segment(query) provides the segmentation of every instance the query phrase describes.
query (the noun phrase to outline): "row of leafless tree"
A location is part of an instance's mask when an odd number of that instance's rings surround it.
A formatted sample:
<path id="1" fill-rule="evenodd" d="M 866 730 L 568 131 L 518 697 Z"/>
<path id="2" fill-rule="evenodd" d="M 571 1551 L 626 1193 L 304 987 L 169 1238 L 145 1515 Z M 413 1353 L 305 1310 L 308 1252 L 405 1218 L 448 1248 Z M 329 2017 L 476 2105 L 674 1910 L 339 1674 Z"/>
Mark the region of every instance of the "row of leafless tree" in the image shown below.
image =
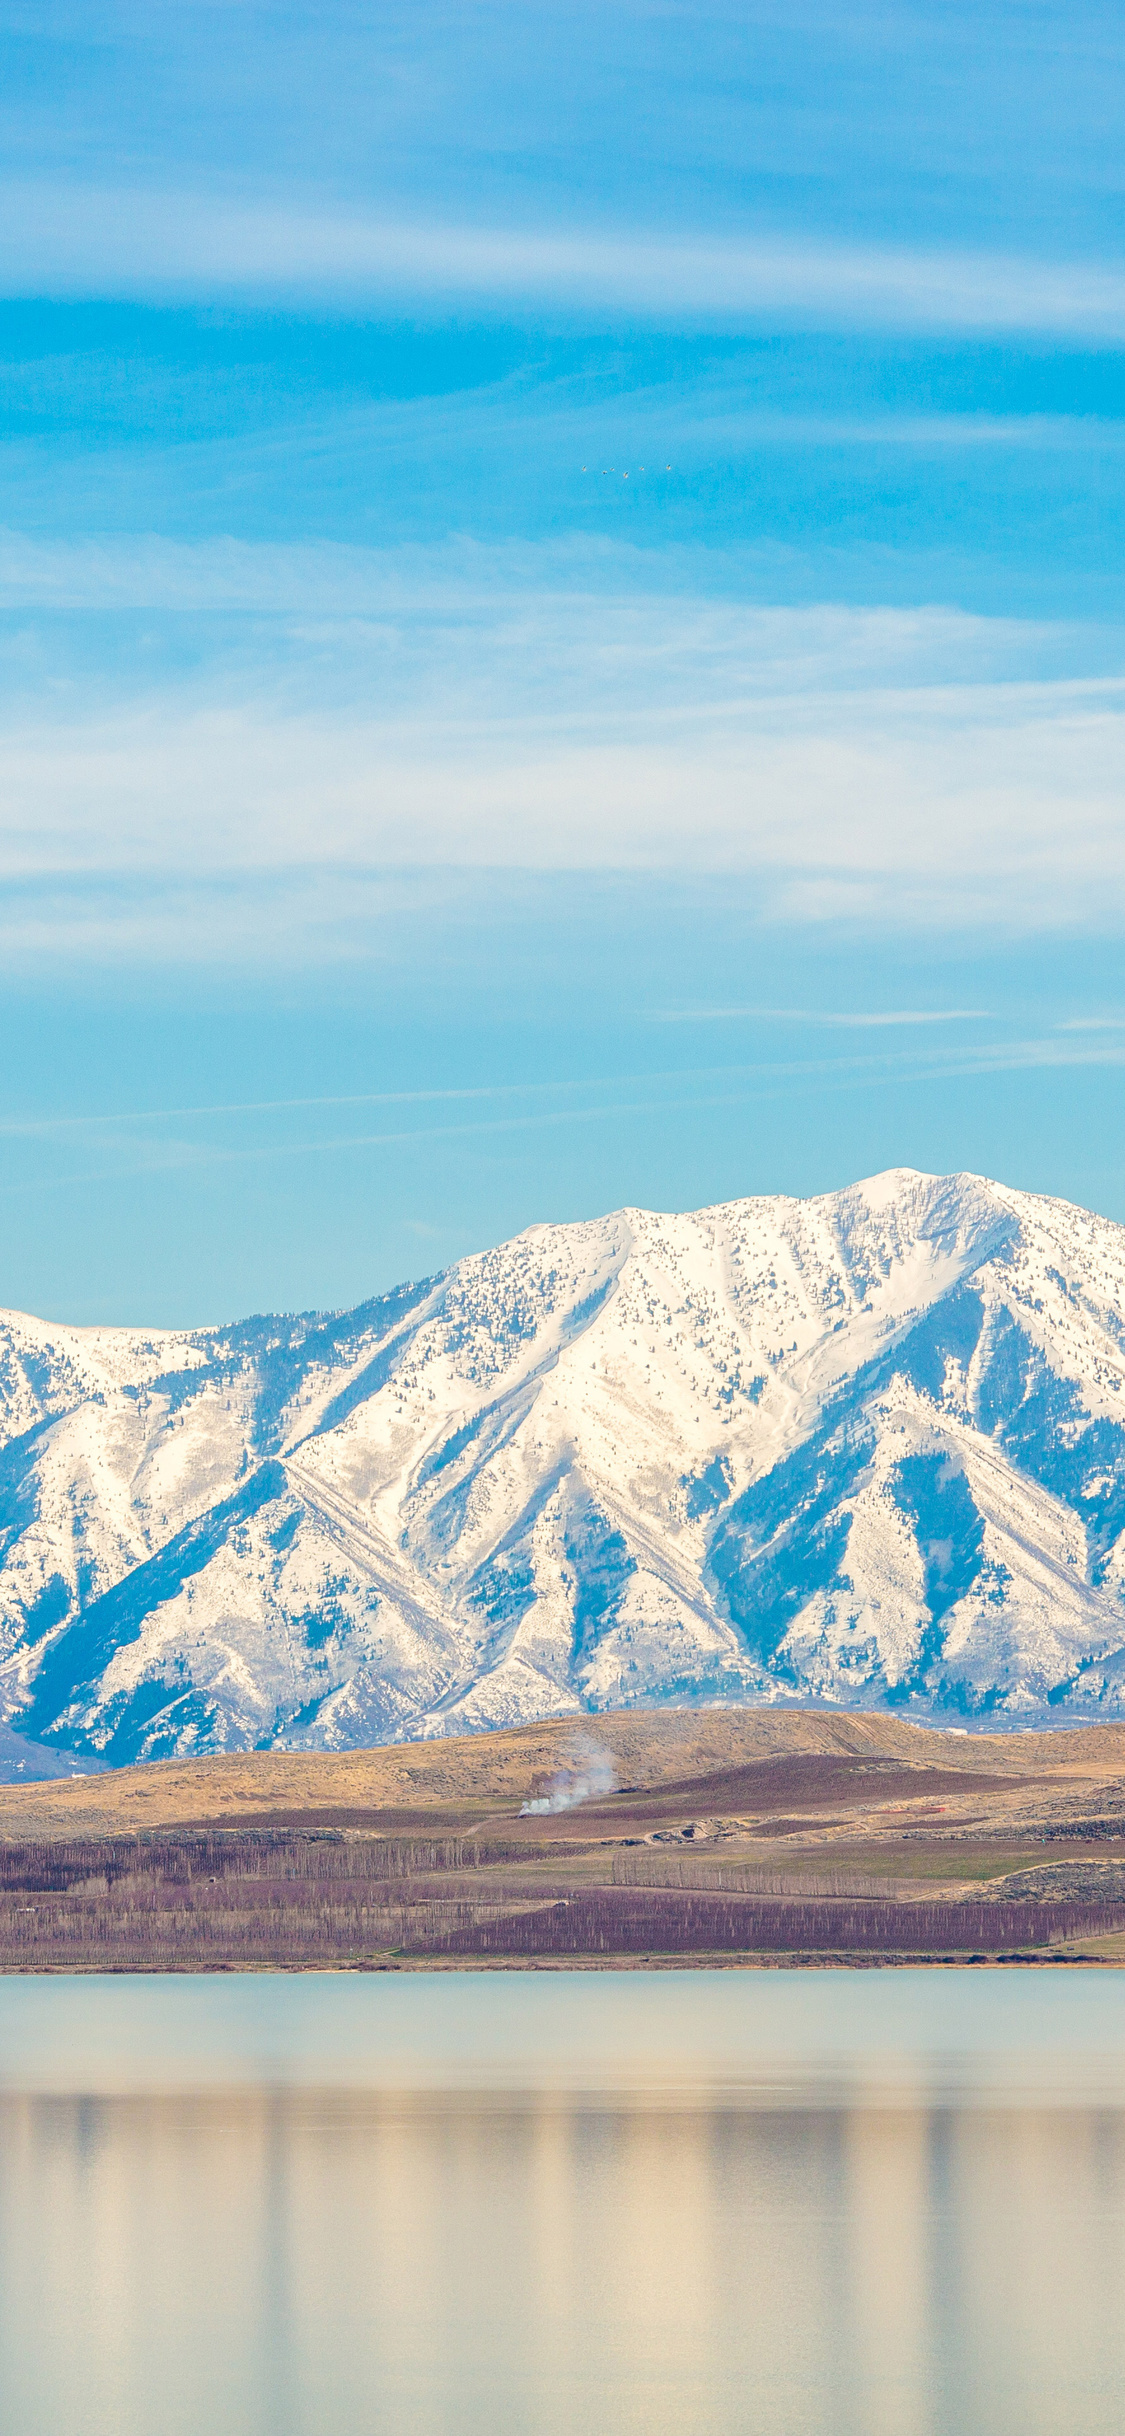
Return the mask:
<path id="1" fill-rule="evenodd" d="M 584 1857 L 516 1842 L 479 1848 L 474 1838 L 374 1837 L 350 1832 L 224 1831 L 0 1846 L 0 1968 L 61 1963 L 168 1969 L 258 1963 L 297 1964 L 407 1955 L 578 1955 L 608 1958 L 648 1954 L 951 1954 L 1012 1952 L 1125 1928 L 1125 1903 L 1082 1899 L 960 1899 L 896 1895 L 833 1879 L 769 1884 L 754 1866 L 717 1868 L 702 1856 L 677 1856 L 641 1849 Z M 589 1883 L 591 1867 L 610 1872 L 610 1883 Z"/>
<path id="2" fill-rule="evenodd" d="M 897 1901 L 886 1898 L 759 1898 L 600 1888 L 488 1921 L 475 1921 L 440 1939 L 443 1952 L 625 1954 L 642 1952 L 991 1953 L 1041 1946 L 1089 1934 L 1125 1929 L 1125 1906 L 991 1901 Z"/>
<path id="3" fill-rule="evenodd" d="M 528 1844 L 499 1841 L 483 1846 L 474 1839 L 386 1836 L 310 1831 L 231 1830 L 114 1838 L 59 1840 L 0 1845 L 0 1891 L 62 1891 L 83 1885 L 112 1886 L 124 1881 L 155 1877 L 175 1885 L 223 1880 L 368 1881 L 400 1880 L 424 1873 L 463 1871 L 490 1862 L 521 1861 L 528 1857 Z"/>
<path id="4" fill-rule="evenodd" d="M 764 1896 L 814 1897 L 846 1895 L 911 1900 L 900 1888 L 891 1889 L 886 1878 L 841 1870 L 767 1869 L 756 1863 L 722 1863 L 699 1854 L 686 1856 L 654 1850 L 617 1849 L 611 1856 L 608 1881 L 615 1886 L 657 1889 L 672 1887 L 688 1891 L 737 1893 Z"/>

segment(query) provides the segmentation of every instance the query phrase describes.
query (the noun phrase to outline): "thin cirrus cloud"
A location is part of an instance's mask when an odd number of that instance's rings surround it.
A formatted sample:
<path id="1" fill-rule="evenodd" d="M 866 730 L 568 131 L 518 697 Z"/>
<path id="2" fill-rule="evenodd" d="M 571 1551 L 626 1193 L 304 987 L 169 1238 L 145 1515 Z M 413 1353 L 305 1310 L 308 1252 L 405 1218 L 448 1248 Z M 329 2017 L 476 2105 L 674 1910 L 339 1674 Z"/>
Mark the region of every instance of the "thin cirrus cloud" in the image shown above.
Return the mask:
<path id="1" fill-rule="evenodd" d="M 755 874 L 767 917 L 886 922 L 991 919 L 1024 928 L 1125 912 L 1125 690 L 1111 636 L 1096 638 L 1105 673 L 1074 674 L 1075 638 L 1068 630 L 940 610 L 792 609 L 615 588 L 624 557 L 527 551 L 307 555 L 215 545 L 10 552 L 8 601 L 146 601 L 169 609 L 168 664 L 161 671 L 151 616 L 142 629 L 150 682 L 138 692 L 128 635 L 116 666 L 50 663 L 50 683 L 36 697 L 20 627 L 0 719 L 0 871 L 10 891 L 0 930 L 6 955 L 124 952 L 146 937 L 152 951 L 237 957 L 255 932 L 258 953 L 334 954 L 363 928 L 364 875 L 440 869 Z M 238 614 L 186 675 L 173 664 L 178 608 L 211 599 Z M 271 585 L 281 606 L 272 620 L 261 609 Z M 320 604 L 298 615 L 302 588 Z"/>
<path id="2" fill-rule="evenodd" d="M 439 733 L 358 718 L 330 723 L 263 703 L 190 709 L 159 700 L 109 719 L 7 733 L 0 866 L 20 890 L 9 900 L 2 934 L 9 954 L 44 940 L 41 924 L 52 882 L 100 873 L 107 883 L 143 875 L 151 885 L 317 872 L 320 892 L 286 896 L 285 922 L 325 948 L 352 916 L 358 874 L 390 868 L 736 872 L 761 876 L 763 910 L 820 920 L 850 912 L 880 922 L 993 918 L 1020 927 L 1098 919 L 1125 908 L 1125 847 L 1119 809 L 1125 777 L 1125 711 L 1120 692 L 1066 684 L 758 701 L 704 717 L 693 704 L 644 712 L 588 737 L 545 719 L 447 720 Z M 63 926 L 71 938 L 114 922 L 112 899 L 72 898 Z M 211 954 L 224 934 L 235 945 L 250 908 L 235 885 L 222 932 L 205 923 Z M 275 943 L 265 903 L 252 912 L 263 953 Z M 126 893 L 123 921 L 157 934 Z"/>
<path id="3" fill-rule="evenodd" d="M 459 300 L 576 308 L 611 306 L 643 318 L 981 332 L 1027 331 L 1118 339 L 1125 331 L 1125 262 L 1093 259 L 1048 259 L 979 250 L 849 243 L 748 232 L 737 239 L 582 225 L 538 228 L 388 217 L 330 203 L 215 198 L 213 194 L 8 180 L 0 189 L 0 285 L 10 295 L 149 296 L 252 294 L 444 304 Z"/>
<path id="4" fill-rule="evenodd" d="M 653 693 L 673 703 L 684 694 L 715 707 L 749 693 L 1011 682 L 1070 674 L 1115 679 L 1121 664 L 1121 631 L 1091 623 L 977 613 L 939 604 L 774 603 L 746 596 L 761 573 L 753 552 L 702 545 L 653 549 L 581 532 L 546 541 L 453 539 L 434 544 L 363 547 L 331 542 L 262 542 L 226 536 L 185 541 L 155 534 L 52 539 L 0 530 L 0 608 L 14 619 L 79 611 L 89 637 L 115 631 L 121 612 L 145 612 L 145 665 L 179 659 L 182 612 L 195 615 L 195 666 L 256 671 L 256 689 L 308 667 L 315 639 L 331 647 L 331 665 L 321 653 L 305 693 L 323 704 L 326 681 L 340 674 L 339 696 L 432 712 L 463 697 L 477 714 L 486 703 L 511 716 L 534 698 L 574 717 L 610 698 L 624 717 Z M 74 632 L 65 621 L 27 629 L 53 635 L 51 716 L 63 713 L 63 649 Z M 103 705 L 114 687 L 104 664 L 93 687 Z M 73 703 L 81 659 L 65 672 L 65 698 Z M 16 653 L 8 663 L 23 686 L 27 654 Z M 207 649 L 211 619 L 220 620 L 221 645 Z"/>
<path id="5" fill-rule="evenodd" d="M 591 1127 L 629 1117 L 744 1106 L 778 1092 L 813 1087 L 846 1093 L 921 1083 L 1069 1069 L 1120 1069 L 1125 1063 L 1125 1046 L 1119 1043 L 1082 1048 L 1057 1036 L 1008 1038 L 992 1045 L 971 1044 L 955 1052 L 910 1049 L 837 1058 L 770 1059 L 714 1067 L 628 1073 L 544 1084 L 327 1097 L 89 1116 L 0 1125 L 4 1137 L 63 1138 L 100 1157 L 97 1167 L 9 1180 L 0 1189 L 5 1198 L 45 1189 L 56 1191 L 112 1176 L 299 1160 L 438 1142 Z M 399 1120 L 376 1130 L 330 1131 L 295 1137 L 284 1125 L 291 1115 L 395 1105 Z M 215 1121 L 250 1114 L 280 1121 L 272 1139 L 216 1138 Z M 211 1124 L 211 1135 L 172 1137 L 151 1131 L 173 1120 Z M 434 1102 L 448 1104 L 451 1114 L 434 1122 Z M 422 1122 L 404 1122 L 411 1105 L 418 1107 Z"/>
<path id="6" fill-rule="evenodd" d="M 636 589 L 637 553 L 589 547 L 374 551 L 121 541 L 55 545 L 14 540 L 0 554 L 0 595 L 19 622 L 0 727 L 0 869 L 11 890 L 0 929 L 8 957 L 190 953 L 212 959 L 286 951 L 319 958 L 363 937 L 364 874 L 457 867 L 570 871 L 734 871 L 760 877 L 765 912 L 948 920 L 1000 909 L 1010 923 L 1088 918 L 1125 894 L 1117 804 L 1125 768 L 1125 710 L 1110 637 L 1097 640 L 1108 673 L 1075 677 L 1071 631 L 944 610 L 774 609 L 692 593 Z M 138 693 L 130 634 L 114 669 L 94 658 L 62 668 L 71 628 L 51 628 L 47 689 L 35 700 L 23 638 L 60 610 L 87 619 L 143 611 L 145 664 L 152 669 L 166 613 L 168 665 Z M 186 676 L 173 665 L 183 610 L 221 612 L 218 640 Z"/>
<path id="7" fill-rule="evenodd" d="M 753 1061 L 512 1083 L 437 1086 L 407 1090 L 312 1095 L 248 1101 L 229 1101 L 0 1119 L 0 1137 L 34 1139 L 227 1118 L 283 1118 L 326 1111 L 337 1117 L 344 1111 L 527 1102 L 602 1094 L 629 1088 L 753 1082 L 776 1075 L 835 1074 L 920 1066 L 918 1053 L 910 1048 L 847 1057 Z M 911 1028 L 919 1024 L 994 1020 L 973 1010 L 838 1013 L 804 1010 L 739 1010 L 767 1021 L 806 1023 L 819 1027 Z M 968 1054 L 992 1062 L 998 1057 L 1025 1061 L 1084 1062 L 1091 1054 L 1102 1063 L 1101 1053 L 1062 1049 L 1058 1040 L 1012 1040 L 997 1048 L 974 1049 Z M 923 1066 L 942 1066 L 944 1051 L 920 1053 Z M 1119 1049 L 1106 1051 L 1109 1062 L 1118 1063 Z M 1055 1029 L 1061 1034 L 1074 1027 L 1062 1022 Z"/>
<path id="8" fill-rule="evenodd" d="M 746 1006 L 655 1011 L 649 1020 L 665 1024 L 686 1024 L 748 1021 L 805 1024 L 827 1029 L 892 1029 L 989 1020 L 989 1010 L 977 1008 L 953 1008 L 930 1010 L 829 1011 L 811 1008 L 769 1008 Z"/>

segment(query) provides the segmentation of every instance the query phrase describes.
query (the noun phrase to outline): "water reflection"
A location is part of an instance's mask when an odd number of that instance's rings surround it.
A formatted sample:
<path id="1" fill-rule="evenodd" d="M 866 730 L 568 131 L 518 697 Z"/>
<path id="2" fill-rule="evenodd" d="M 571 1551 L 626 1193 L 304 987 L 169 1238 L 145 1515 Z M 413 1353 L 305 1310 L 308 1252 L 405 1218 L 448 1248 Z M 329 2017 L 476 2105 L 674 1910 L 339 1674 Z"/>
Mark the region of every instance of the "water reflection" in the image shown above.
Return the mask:
<path id="1" fill-rule="evenodd" d="M 324 2092 L 284 2089 L 141 2097 L 10 2094 L 0 2101 L 0 2339 L 4 2428 L 15 2436 L 399 2436 L 755 2436 L 1090 2436 L 1120 2429 L 1125 2394 L 1125 2115 L 1114 2109 L 882 2105 L 745 2108 L 708 2097 L 667 2110 L 553 2094 Z"/>

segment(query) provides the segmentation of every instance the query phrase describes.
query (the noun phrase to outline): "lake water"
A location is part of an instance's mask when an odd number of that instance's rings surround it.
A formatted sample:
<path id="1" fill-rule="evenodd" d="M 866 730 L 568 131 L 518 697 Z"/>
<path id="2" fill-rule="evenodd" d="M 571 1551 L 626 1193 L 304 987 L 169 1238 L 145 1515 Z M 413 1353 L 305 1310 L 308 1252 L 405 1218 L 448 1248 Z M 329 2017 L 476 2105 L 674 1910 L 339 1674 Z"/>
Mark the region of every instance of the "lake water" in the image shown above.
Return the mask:
<path id="1" fill-rule="evenodd" d="M 0 1980 L 0 2428 L 9 2436 L 580 2436 L 1112 2436 L 1125 2425 L 1125 1976 L 1112 1971 L 955 1970 Z"/>

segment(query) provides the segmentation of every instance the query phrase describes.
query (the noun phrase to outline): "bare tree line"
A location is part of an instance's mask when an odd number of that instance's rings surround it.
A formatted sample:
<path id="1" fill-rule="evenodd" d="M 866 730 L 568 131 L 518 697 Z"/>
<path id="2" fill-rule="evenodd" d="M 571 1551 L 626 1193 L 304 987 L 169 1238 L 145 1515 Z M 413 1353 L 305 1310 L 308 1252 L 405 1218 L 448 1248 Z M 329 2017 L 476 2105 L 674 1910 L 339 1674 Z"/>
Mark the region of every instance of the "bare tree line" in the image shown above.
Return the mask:
<path id="1" fill-rule="evenodd" d="M 643 1849 L 577 1853 L 467 1838 L 228 1830 L 0 1846 L 0 1967 L 203 1968 L 483 1956 L 792 1955 L 935 1955 L 1037 1950 L 1061 1940 L 1125 1930 L 1125 1903 L 1086 1898 L 935 1897 L 835 1875 L 799 1879 Z M 589 1883 L 591 1866 L 603 1871 L 602 1883 Z"/>

